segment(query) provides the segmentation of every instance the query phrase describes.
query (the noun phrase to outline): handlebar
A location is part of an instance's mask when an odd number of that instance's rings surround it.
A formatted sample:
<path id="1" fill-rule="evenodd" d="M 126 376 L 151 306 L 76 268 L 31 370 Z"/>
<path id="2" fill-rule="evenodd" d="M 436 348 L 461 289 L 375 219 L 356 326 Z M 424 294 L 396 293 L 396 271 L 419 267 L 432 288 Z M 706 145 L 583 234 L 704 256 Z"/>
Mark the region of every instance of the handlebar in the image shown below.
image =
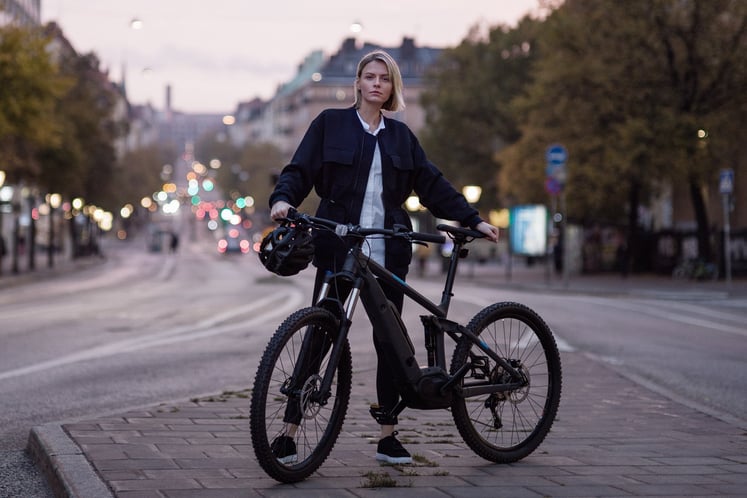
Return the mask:
<path id="1" fill-rule="evenodd" d="M 483 233 L 469 228 L 457 227 L 449 225 L 443 224 L 439 224 L 436 228 L 441 231 L 448 233 L 451 238 L 457 237 L 465 240 L 467 239 L 471 240 L 472 239 L 483 238 L 487 236 Z"/>
<path id="2" fill-rule="evenodd" d="M 351 236 L 358 236 L 363 237 L 371 235 L 381 235 L 387 237 L 401 237 L 414 242 L 427 242 L 443 244 L 446 238 L 442 235 L 410 231 L 405 225 L 395 225 L 392 229 L 378 228 L 369 228 L 351 224 L 341 224 L 331 220 L 302 213 L 291 209 L 286 218 L 279 220 L 285 223 L 294 223 L 302 226 L 306 225 L 312 228 L 321 228 L 333 230 L 337 235 L 342 237 Z"/>

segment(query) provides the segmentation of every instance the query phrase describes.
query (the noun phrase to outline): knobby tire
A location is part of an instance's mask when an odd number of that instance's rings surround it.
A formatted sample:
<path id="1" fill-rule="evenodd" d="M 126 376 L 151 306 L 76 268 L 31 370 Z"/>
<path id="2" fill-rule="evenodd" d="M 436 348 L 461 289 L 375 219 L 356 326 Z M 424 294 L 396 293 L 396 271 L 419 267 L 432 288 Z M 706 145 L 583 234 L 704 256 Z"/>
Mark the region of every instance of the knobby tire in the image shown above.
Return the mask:
<path id="1" fill-rule="evenodd" d="M 340 359 L 331 388 L 331 395 L 325 404 L 316 403 L 301 396 L 293 398 L 281 392 L 281 388 L 287 389 L 291 386 L 305 386 L 305 393 L 313 392 L 319 385 L 329 362 L 332 341 L 336 338 L 339 324 L 338 319 L 327 310 L 315 307 L 308 307 L 295 312 L 280 325 L 265 350 L 258 367 L 251 399 L 250 414 L 250 427 L 251 439 L 257 460 L 268 475 L 281 482 L 290 483 L 301 481 L 318 469 L 329 455 L 341 430 L 350 398 L 352 369 L 350 348 L 347 339 L 343 344 Z M 272 441 L 278 436 L 284 434 L 285 426 L 284 420 L 289 403 L 294 403 L 293 407 L 299 407 L 302 416 L 295 438 L 298 455 L 298 461 L 284 464 L 277 460 L 271 449 Z M 291 379 L 306 335 L 312 333 L 324 340 L 315 343 L 327 345 L 314 353 L 312 363 L 317 366 L 302 373 L 298 379 Z"/>
<path id="2" fill-rule="evenodd" d="M 498 463 L 509 463 L 517 461 L 532 453 L 546 437 L 555 419 L 560 401 L 562 376 L 560 355 L 554 338 L 549 328 L 539 315 L 526 306 L 517 303 L 506 302 L 494 304 L 482 310 L 467 324 L 467 329 L 474 333 L 502 358 L 519 364 L 529 383 L 526 387 L 500 394 L 487 394 L 466 398 L 456 397 L 452 405 L 452 417 L 463 439 L 474 452 L 487 460 Z M 470 370 L 462 384 L 505 381 L 505 372 L 491 358 L 484 367 Z M 473 343 L 464 337 L 458 343 L 453 354 L 451 368 L 452 374 L 474 357 L 489 358 Z"/>

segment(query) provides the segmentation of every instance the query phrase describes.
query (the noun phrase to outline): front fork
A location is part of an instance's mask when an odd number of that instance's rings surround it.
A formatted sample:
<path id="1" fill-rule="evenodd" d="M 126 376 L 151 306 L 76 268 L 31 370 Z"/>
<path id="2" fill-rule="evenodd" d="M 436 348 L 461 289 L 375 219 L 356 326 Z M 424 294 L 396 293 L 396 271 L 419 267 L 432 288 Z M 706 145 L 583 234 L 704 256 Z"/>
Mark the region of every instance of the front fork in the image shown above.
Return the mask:
<path id="1" fill-rule="evenodd" d="M 317 296 L 316 305 L 326 309 L 333 308 L 332 312 L 336 314 L 340 322 L 328 362 L 318 389 L 309 396 L 310 401 L 322 405 L 326 404 L 331 395 L 331 388 L 333 380 L 352 321 L 353 315 L 360 296 L 360 281 L 355 281 L 343 304 L 337 299 L 329 299 L 330 283 L 334 276 L 328 272 Z M 312 334 L 306 334 L 302 348 L 302 352 L 311 348 Z M 293 378 L 298 378 L 295 373 Z"/>

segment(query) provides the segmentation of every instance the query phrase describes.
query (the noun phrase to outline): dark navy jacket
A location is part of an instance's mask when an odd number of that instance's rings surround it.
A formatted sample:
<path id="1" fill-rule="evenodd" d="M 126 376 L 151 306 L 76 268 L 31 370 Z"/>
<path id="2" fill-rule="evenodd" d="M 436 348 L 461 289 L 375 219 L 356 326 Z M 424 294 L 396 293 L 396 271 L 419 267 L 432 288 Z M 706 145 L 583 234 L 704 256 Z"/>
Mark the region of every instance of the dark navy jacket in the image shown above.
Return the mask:
<path id="1" fill-rule="evenodd" d="M 410 218 L 402 205 L 414 190 L 421 202 L 436 217 L 460 222 L 464 226 L 474 227 L 482 221 L 478 213 L 427 158 L 416 137 L 404 123 L 385 117 L 385 128 L 375 137 L 364 130 L 354 108 L 325 110 L 313 120 L 290 162 L 283 170 L 269 201 L 271 206 L 280 199 L 298 207 L 314 187 L 321 201 L 316 215 L 343 223 L 358 224 L 372 159 L 374 141 L 378 138 L 382 161 L 382 198 L 385 211 L 385 228 L 400 224 L 411 228 Z M 403 240 L 388 239 L 386 243 L 386 267 L 401 277 L 405 276 L 412 256 L 411 244 Z M 314 265 L 321 268 L 333 268 L 343 260 L 344 248 L 332 237 L 317 237 Z"/>

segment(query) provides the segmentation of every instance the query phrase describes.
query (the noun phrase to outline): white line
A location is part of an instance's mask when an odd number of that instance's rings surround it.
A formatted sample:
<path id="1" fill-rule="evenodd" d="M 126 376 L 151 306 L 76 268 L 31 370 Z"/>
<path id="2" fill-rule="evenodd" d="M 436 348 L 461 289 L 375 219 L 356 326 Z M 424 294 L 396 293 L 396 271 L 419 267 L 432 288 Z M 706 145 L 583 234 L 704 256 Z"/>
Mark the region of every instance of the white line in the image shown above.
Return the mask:
<path id="1" fill-rule="evenodd" d="M 464 296 L 466 293 L 462 291 L 460 297 L 454 296 L 453 300 L 458 300 L 484 308 L 495 303 L 495 301 L 488 301 L 473 295 Z M 576 348 L 562 338 L 551 328 L 552 335 L 555 339 L 556 344 L 560 352 L 572 352 L 576 351 Z"/>
<path id="2" fill-rule="evenodd" d="M 658 318 L 686 324 L 738 335 L 747 336 L 747 329 L 744 327 L 738 327 L 718 323 L 708 320 L 691 317 L 682 316 L 682 315 L 664 311 L 660 308 L 652 309 L 652 306 L 637 304 L 630 301 L 613 301 L 605 299 L 583 298 L 572 298 L 573 300 L 593 303 L 624 310 L 643 313 Z"/>
<path id="3" fill-rule="evenodd" d="M 88 349 L 57 358 L 0 373 L 0 380 L 31 374 L 70 364 L 163 345 L 192 340 L 200 339 L 233 331 L 237 329 L 245 329 L 286 314 L 299 307 L 305 298 L 302 292 L 295 290 L 286 290 L 253 302 L 247 305 L 207 319 L 192 325 L 173 328 L 154 335 L 129 339 Z M 248 320 L 222 326 L 215 325 L 235 316 L 257 311 L 257 315 Z"/>

